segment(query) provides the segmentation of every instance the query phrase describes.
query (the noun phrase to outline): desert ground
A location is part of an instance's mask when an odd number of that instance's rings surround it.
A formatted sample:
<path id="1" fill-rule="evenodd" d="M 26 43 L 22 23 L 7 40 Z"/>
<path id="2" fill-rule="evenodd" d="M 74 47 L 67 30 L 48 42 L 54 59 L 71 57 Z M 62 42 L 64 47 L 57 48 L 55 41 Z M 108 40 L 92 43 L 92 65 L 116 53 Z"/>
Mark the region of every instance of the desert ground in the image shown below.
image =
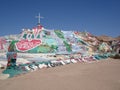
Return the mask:
<path id="1" fill-rule="evenodd" d="M 89 63 L 80 63 L 72 64 L 50 68 L 46 68 L 32 72 L 25 74 L 20 75 L 15 77 L 4 80 L 0 80 L 0 90 L 120 90 L 120 60 L 118 59 L 113 59 L 107 58 L 109 59 L 97 61 Z"/>

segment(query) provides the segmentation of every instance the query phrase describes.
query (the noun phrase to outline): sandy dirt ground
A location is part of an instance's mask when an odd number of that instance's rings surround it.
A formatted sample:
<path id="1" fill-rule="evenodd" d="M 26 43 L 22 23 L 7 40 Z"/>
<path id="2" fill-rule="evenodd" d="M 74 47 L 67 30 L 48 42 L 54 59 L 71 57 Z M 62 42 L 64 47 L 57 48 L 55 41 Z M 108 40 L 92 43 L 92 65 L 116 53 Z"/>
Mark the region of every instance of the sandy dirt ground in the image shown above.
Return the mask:
<path id="1" fill-rule="evenodd" d="M 118 59 L 108 59 L 106 60 L 101 60 L 97 62 L 97 61 L 90 63 L 83 63 L 71 64 L 63 66 L 60 66 L 52 68 L 43 69 L 32 72 L 22 75 L 17 76 L 9 79 L 4 80 L 0 80 L 0 90 L 120 90 L 120 60 Z"/>

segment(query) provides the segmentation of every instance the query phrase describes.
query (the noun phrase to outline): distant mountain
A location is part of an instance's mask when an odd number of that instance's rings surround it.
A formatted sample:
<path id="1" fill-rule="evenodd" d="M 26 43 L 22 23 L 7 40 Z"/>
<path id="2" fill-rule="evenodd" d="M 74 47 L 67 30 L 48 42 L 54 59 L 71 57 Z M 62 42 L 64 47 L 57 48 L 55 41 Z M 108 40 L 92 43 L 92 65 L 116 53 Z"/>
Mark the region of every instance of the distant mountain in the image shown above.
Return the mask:
<path id="1" fill-rule="evenodd" d="M 97 39 L 101 41 L 112 41 L 117 39 L 109 36 L 103 35 L 99 36 L 97 36 Z"/>
<path id="2" fill-rule="evenodd" d="M 120 41 L 120 36 L 116 37 L 115 39 Z"/>

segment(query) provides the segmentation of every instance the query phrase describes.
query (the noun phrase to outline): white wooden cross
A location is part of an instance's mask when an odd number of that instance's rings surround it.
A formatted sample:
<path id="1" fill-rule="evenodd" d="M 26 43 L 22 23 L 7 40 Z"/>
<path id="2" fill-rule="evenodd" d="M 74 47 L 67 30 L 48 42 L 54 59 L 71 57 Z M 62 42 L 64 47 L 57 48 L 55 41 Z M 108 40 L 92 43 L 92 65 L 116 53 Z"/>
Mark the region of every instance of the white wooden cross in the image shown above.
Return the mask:
<path id="1" fill-rule="evenodd" d="M 40 16 L 40 12 L 38 16 L 35 17 L 38 18 L 38 24 L 40 24 L 40 19 L 42 18 L 44 18 Z"/>

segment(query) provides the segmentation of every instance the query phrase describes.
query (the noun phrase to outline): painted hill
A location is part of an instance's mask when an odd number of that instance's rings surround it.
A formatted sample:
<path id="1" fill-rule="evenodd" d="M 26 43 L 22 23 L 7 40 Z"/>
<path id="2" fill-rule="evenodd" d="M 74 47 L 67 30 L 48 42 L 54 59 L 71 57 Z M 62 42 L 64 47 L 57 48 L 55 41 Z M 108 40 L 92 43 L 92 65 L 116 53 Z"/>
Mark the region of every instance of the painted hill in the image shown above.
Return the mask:
<path id="1" fill-rule="evenodd" d="M 106 51 L 106 52 L 111 50 L 111 46 L 107 44 L 110 44 L 109 41 L 117 40 L 114 38 L 103 35 L 104 36 L 95 36 L 87 32 L 72 31 L 54 30 L 45 29 L 43 26 L 39 25 L 37 25 L 37 26 L 31 29 L 24 29 L 21 33 L 17 35 L 13 35 L 5 36 L 0 38 L 0 52 L 15 51 L 25 53 L 54 53 L 61 54 L 78 53 L 91 53 L 91 54 L 95 52 L 102 51 Z"/>

